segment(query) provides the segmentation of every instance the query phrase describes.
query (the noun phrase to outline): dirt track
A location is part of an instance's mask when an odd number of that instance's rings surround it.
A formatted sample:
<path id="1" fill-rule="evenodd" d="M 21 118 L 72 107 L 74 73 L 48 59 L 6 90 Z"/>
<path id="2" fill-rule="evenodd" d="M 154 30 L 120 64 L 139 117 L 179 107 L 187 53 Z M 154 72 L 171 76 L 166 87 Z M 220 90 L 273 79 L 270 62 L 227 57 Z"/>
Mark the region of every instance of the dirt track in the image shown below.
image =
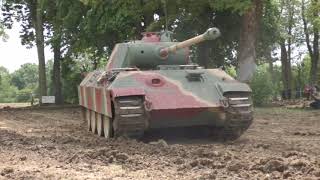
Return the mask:
<path id="1" fill-rule="evenodd" d="M 66 109 L 64 110 L 26 110 L 4 111 L 0 112 L 0 179 L 126 179 L 234 179 L 280 179 L 287 178 L 298 179 L 310 177 L 312 179 L 320 179 L 320 111 L 273 109 L 257 109 L 254 122 L 250 129 L 239 140 L 232 142 L 221 142 L 205 137 L 190 137 L 186 138 L 184 133 L 177 133 L 172 136 L 163 136 L 168 130 L 163 130 L 152 135 L 152 141 L 164 138 L 156 143 L 140 142 L 133 140 L 121 139 L 109 141 L 91 134 L 87 132 L 84 123 L 80 120 L 79 109 Z"/>

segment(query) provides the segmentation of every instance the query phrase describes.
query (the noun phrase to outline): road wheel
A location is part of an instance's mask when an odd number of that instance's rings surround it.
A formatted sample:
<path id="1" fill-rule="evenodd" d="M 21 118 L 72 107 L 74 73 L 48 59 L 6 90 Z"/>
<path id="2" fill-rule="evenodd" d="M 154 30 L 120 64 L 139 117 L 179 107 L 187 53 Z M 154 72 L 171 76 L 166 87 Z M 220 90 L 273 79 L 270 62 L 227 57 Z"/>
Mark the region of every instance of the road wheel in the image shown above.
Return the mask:
<path id="1" fill-rule="evenodd" d="M 99 113 L 95 114 L 97 115 L 97 133 L 99 136 L 103 136 L 103 131 L 104 133 L 103 128 L 104 130 L 103 123 L 103 115 Z"/>
<path id="2" fill-rule="evenodd" d="M 91 111 L 89 109 L 85 109 L 85 118 L 87 122 L 87 130 L 90 131 L 91 131 L 91 119 L 90 121 L 91 117 Z"/>
<path id="3" fill-rule="evenodd" d="M 91 119 L 90 117 L 91 123 L 91 129 L 92 133 L 96 134 L 97 132 L 97 126 L 96 128 L 97 122 L 96 124 L 97 120 L 97 114 L 96 116 L 97 113 L 93 111 L 91 111 Z"/>
<path id="4" fill-rule="evenodd" d="M 113 133 L 112 132 L 113 128 L 112 127 L 112 123 L 111 119 L 107 116 L 103 115 L 102 117 L 103 121 L 103 125 L 104 137 L 108 139 L 112 137 Z"/>

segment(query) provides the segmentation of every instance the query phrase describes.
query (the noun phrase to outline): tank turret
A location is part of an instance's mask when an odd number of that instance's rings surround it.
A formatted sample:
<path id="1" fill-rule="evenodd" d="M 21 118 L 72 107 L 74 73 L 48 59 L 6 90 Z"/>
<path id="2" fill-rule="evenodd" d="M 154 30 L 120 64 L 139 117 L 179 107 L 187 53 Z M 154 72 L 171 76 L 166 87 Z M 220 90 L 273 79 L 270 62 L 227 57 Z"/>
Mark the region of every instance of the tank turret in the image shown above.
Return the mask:
<path id="1" fill-rule="evenodd" d="M 153 32 L 149 32 L 143 33 L 143 37 L 141 41 L 135 41 L 124 43 L 119 43 L 114 49 L 106 69 L 109 70 L 116 68 L 127 68 L 134 67 L 143 70 L 157 69 L 158 65 L 185 65 L 190 63 L 189 54 L 189 47 L 207 40 L 213 40 L 219 37 L 220 33 L 219 29 L 215 28 L 209 28 L 206 32 L 202 34 L 182 42 L 171 42 L 170 32 L 166 31 L 161 33 Z M 114 61 L 115 58 L 118 61 Z"/>
<path id="2" fill-rule="evenodd" d="M 160 49 L 160 51 L 159 53 L 161 58 L 165 59 L 168 57 L 169 53 L 174 53 L 178 50 L 189 47 L 196 44 L 209 40 L 213 40 L 219 37 L 221 33 L 220 32 L 218 28 L 209 28 L 206 32 L 202 34 L 187 40 L 178 43 L 165 48 Z"/>

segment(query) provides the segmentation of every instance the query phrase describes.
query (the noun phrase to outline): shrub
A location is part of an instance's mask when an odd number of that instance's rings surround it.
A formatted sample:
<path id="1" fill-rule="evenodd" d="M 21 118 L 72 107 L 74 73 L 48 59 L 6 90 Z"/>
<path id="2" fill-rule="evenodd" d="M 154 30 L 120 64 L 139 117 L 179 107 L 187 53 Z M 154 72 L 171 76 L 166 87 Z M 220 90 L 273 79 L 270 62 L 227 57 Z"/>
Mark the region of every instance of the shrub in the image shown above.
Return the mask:
<path id="1" fill-rule="evenodd" d="M 26 89 L 22 89 L 17 92 L 16 98 L 16 102 L 30 102 L 31 100 L 31 96 L 33 92 L 33 89 L 25 88 Z"/>
<path id="2" fill-rule="evenodd" d="M 275 89 L 276 89 L 275 85 L 273 84 L 271 76 L 267 69 L 269 67 L 265 65 L 262 65 L 258 67 L 256 72 L 251 83 L 251 87 L 253 92 L 253 101 L 255 105 L 259 106 L 267 104 L 271 101 L 275 93 Z"/>

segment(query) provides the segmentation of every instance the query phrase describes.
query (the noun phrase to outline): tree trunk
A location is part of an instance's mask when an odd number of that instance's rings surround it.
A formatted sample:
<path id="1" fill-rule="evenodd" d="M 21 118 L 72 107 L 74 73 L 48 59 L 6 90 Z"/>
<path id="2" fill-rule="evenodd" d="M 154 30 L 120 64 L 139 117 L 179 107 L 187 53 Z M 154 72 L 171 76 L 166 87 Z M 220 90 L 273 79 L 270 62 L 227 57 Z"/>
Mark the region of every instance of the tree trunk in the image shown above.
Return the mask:
<path id="1" fill-rule="evenodd" d="M 271 76 L 272 83 L 274 84 L 275 80 L 274 72 L 274 68 L 272 54 L 272 47 L 270 46 L 268 46 L 265 51 L 265 57 L 268 63 L 269 67 L 269 72 Z"/>
<path id="2" fill-rule="evenodd" d="M 283 41 L 282 39 L 280 43 L 281 51 L 281 62 L 282 74 L 283 90 L 282 97 L 285 99 L 290 99 L 291 97 L 291 63 L 288 61 L 290 61 L 288 58 L 288 53 L 286 47 L 284 39 Z"/>
<path id="3" fill-rule="evenodd" d="M 209 49 L 208 44 L 209 46 L 208 42 L 205 42 L 201 43 L 198 47 L 198 61 L 199 65 L 205 67 L 203 68 L 208 68 L 209 60 Z"/>
<path id="4" fill-rule="evenodd" d="M 41 2 L 41 0 L 37 0 L 36 9 L 36 16 L 34 22 L 35 26 L 36 40 L 37 52 L 38 56 L 39 68 L 39 81 L 40 99 L 40 103 L 42 103 L 41 100 L 41 96 L 46 96 L 47 94 L 46 74 L 45 61 L 44 48 L 44 44 L 43 25 L 43 18 L 42 20 L 43 15 L 42 10 L 40 6 Z"/>
<path id="5" fill-rule="evenodd" d="M 60 64 L 61 58 L 61 52 L 60 41 L 58 40 L 56 40 L 60 42 L 55 42 L 53 48 L 54 56 L 53 73 L 52 79 L 53 83 L 53 91 L 55 98 L 56 104 L 61 105 L 59 104 L 63 104 L 62 90 L 61 77 L 61 62 Z"/>
<path id="6" fill-rule="evenodd" d="M 314 86 L 317 82 L 317 78 L 319 62 L 319 30 L 314 24 L 313 27 L 313 46 L 311 46 L 310 33 L 309 35 L 308 27 L 308 23 L 305 16 L 305 1 L 303 0 L 302 3 L 302 17 L 304 30 L 306 41 L 307 47 L 311 60 L 310 79 L 310 85 Z M 315 17 L 319 17 L 318 16 L 319 13 L 317 11 L 313 13 L 314 18 Z M 318 1 L 319 0 L 314 0 L 313 3 L 317 3 Z"/>
<path id="7" fill-rule="evenodd" d="M 317 81 L 318 68 L 319 60 L 319 32 L 318 28 L 314 27 L 314 34 L 313 49 L 313 53 L 311 57 L 311 61 L 310 78 L 310 84 L 312 85 L 316 85 Z"/>
<path id="8" fill-rule="evenodd" d="M 256 68 L 256 44 L 258 31 L 259 27 L 260 19 L 262 12 L 262 8 L 263 4 L 261 0 L 253 0 L 252 3 L 252 7 L 243 15 L 242 20 L 242 25 L 240 33 L 240 37 L 238 53 L 238 70 L 237 75 L 239 80 L 243 82 L 248 82 L 252 79 L 254 72 Z"/>

